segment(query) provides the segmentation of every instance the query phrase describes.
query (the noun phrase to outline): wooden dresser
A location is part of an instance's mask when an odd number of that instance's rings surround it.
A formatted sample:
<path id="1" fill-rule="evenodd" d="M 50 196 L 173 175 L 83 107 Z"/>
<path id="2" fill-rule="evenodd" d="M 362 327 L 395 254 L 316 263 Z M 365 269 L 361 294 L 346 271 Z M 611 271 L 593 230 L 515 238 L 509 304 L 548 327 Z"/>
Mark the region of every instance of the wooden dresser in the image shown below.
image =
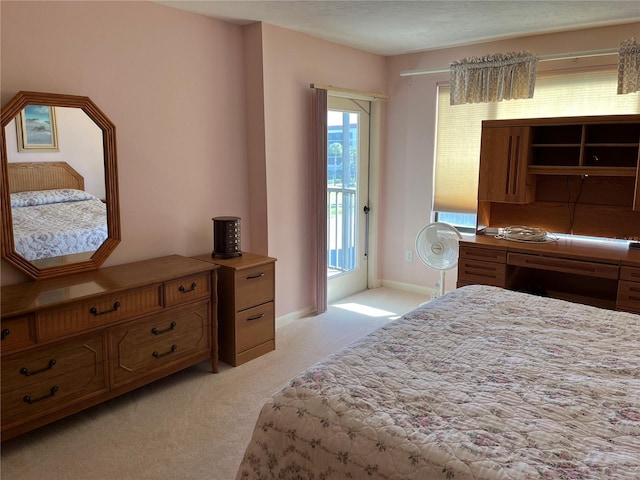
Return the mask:
<path id="1" fill-rule="evenodd" d="M 99 403 L 210 358 L 213 372 L 217 372 L 217 313 L 216 301 L 217 265 L 175 255 L 50 279 L 2 287 L 1 396 L 2 441 Z"/>
<path id="2" fill-rule="evenodd" d="M 557 242 L 543 243 L 525 243 L 500 239 L 487 235 L 476 235 L 460 241 L 457 287 L 473 284 L 482 284 L 523 291 L 608 308 L 640 313 L 640 250 L 632 250 L 623 245 L 574 239 L 561 239 Z"/>
<path id="3" fill-rule="evenodd" d="M 275 349 L 275 258 L 243 251 L 242 256 L 227 259 L 212 258 L 210 254 L 201 255 L 194 258 L 220 265 L 218 289 L 220 299 L 219 310 L 219 359 L 231 365 L 237 366 Z"/>

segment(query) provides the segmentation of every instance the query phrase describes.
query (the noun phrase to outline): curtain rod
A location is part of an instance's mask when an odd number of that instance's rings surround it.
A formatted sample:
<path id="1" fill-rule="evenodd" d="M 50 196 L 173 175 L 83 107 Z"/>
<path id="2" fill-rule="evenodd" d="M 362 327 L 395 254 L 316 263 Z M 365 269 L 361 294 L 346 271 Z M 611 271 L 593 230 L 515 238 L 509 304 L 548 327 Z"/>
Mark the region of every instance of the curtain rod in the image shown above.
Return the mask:
<path id="1" fill-rule="evenodd" d="M 568 53 L 558 54 L 542 55 L 537 57 L 539 61 L 545 61 L 562 60 L 610 55 L 614 54 L 618 54 L 619 50 L 617 49 L 604 49 L 600 50 L 596 50 Z M 400 72 L 400 76 L 408 76 L 441 73 L 445 73 L 450 71 L 450 67 L 441 67 L 437 68 L 433 68 L 405 71 Z"/>
<path id="2" fill-rule="evenodd" d="M 356 90 L 328 85 L 312 83 L 309 88 L 323 89 L 328 91 L 331 95 L 371 101 L 379 99 L 389 99 L 388 95 L 376 92 L 369 92 Z"/>

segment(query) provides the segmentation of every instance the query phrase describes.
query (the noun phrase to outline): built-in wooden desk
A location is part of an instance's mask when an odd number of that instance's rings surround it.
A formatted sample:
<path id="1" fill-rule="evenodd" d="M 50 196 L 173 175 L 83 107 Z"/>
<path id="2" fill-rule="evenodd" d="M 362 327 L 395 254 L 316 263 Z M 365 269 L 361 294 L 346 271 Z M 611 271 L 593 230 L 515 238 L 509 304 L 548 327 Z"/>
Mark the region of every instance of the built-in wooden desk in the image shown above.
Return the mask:
<path id="1" fill-rule="evenodd" d="M 457 287 L 474 284 L 492 285 L 513 290 L 518 290 L 598 306 L 604 308 L 622 310 L 640 314 L 640 250 L 629 249 L 625 244 L 562 238 L 555 242 L 536 243 L 530 242 L 516 242 L 497 238 L 487 235 L 472 235 L 460 241 Z"/>

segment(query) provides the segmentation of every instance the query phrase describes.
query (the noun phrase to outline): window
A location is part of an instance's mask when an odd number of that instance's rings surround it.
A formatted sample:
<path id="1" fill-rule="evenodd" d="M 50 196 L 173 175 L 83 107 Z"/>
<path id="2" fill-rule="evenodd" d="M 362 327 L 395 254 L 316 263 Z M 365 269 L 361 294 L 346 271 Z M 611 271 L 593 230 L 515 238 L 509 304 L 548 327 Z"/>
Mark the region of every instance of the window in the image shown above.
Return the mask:
<path id="1" fill-rule="evenodd" d="M 452 219 L 453 225 L 464 227 L 475 227 L 475 221 L 481 129 L 481 120 L 520 118 L 533 118 L 640 113 L 640 93 L 617 95 L 617 70 L 554 74 L 537 77 L 534 99 L 512 100 L 494 103 L 470 104 L 451 106 L 449 102 L 449 85 L 438 86 L 437 128 L 433 208 L 436 220 Z M 458 225 L 454 222 L 463 222 Z"/>
<path id="2" fill-rule="evenodd" d="M 476 218 L 476 214 L 465 214 L 449 212 L 435 212 L 435 221 L 447 223 L 455 227 L 461 232 L 471 233 L 475 233 Z"/>

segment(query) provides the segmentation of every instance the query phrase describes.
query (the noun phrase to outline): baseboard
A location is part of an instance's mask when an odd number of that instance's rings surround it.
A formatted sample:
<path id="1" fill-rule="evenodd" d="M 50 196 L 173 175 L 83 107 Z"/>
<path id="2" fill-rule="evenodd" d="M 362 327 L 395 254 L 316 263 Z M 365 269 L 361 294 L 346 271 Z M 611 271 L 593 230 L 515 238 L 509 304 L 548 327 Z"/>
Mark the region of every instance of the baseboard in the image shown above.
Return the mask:
<path id="1" fill-rule="evenodd" d="M 307 307 L 307 308 L 286 314 L 282 316 L 276 318 L 275 322 L 276 324 L 276 329 L 288 324 L 292 322 L 311 315 L 314 313 L 314 309 L 311 307 Z"/>
<path id="2" fill-rule="evenodd" d="M 421 294 L 433 298 L 437 293 L 436 289 L 427 287 L 388 280 L 382 280 L 381 285 L 385 287 L 407 292 Z"/>

